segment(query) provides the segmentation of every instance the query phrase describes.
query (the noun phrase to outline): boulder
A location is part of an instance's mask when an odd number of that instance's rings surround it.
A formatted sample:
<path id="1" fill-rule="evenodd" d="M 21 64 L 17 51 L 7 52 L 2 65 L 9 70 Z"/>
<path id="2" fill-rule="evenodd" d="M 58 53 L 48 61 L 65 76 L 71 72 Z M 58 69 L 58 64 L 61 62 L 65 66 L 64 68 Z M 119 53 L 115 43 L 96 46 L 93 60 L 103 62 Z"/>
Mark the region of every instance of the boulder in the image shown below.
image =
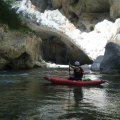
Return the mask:
<path id="1" fill-rule="evenodd" d="M 103 59 L 103 56 L 98 56 L 94 62 L 93 63 L 91 67 L 91 70 L 94 71 L 100 71 L 100 65 Z"/>
<path id="2" fill-rule="evenodd" d="M 10 30 L 5 26 L 0 25 L 0 69 L 21 69 L 32 68 L 35 64 L 38 59 L 39 55 L 40 40 L 41 39 L 31 33 L 27 34 L 28 33 L 21 32 Z"/>
<path id="3" fill-rule="evenodd" d="M 118 34 L 109 42 L 108 42 L 105 48 L 105 53 L 102 63 L 101 61 L 100 69 L 101 73 L 120 73 L 120 34 Z"/>

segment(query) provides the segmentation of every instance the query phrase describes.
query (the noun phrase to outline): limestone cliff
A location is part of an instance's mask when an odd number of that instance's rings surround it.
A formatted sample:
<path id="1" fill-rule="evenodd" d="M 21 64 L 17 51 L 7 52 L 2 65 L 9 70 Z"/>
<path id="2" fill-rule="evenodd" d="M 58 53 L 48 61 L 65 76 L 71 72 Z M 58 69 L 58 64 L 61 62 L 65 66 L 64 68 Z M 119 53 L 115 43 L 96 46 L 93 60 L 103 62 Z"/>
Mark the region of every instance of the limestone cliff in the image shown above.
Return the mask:
<path id="1" fill-rule="evenodd" d="M 32 4 L 36 6 L 36 8 L 42 12 L 43 12 L 47 9 L 53 10 L 54 9 L 58 9 L 72 22 L 79 28 L 83 30 L 84 31 L 89 31 L 94 28 L 94 25 L 99 22 L 105 19 L 110 19 L 114 20 L 118 18 L 119 18 L 120 14 L 120 10 L 119 3 L 120 1 L 116 0 L 103 0 L 105 1 L 97 0 L 31 0 Z"/>
<path id="2" fill-rule="evenodd" d="M 35 64 L 38 59 L 39 56 L 40 40 L 41 42 L 40 38 L 39 38 L 31 33 L 27 34 L 14 30 L 10 30 L 6 25 L 0 24 L 0 70 L 3 69 L 21 69 L 32 68 Z"/>
<path id="3" fill-rule="evenodd" d="M 38 35 L 33 35 L 29 36 L 17 31 L 9 31 L 7 28 L 7 32 L 5 35 L 5 29 L 1 26 L 1 44 L 0 48 L 1 52 L 0 51 L 1 61 L 1 69 L 8 67 L 9 68 L 29 68 L 34 66 L 36 61 L 38 61 L 41 55 L 44 60 L 62 64 L 66 64 L 69 60 L 73 61 L 78 60 L 83 64 L 89 64 L 99 56 L 104 55 L 105 47 L 106 45 L 106 52 L 109 47 L 109 41 L 119 34 L 120 25 L 119 22 L 113 21 L 120 17 L 120 9 L 118 0 L 107 0 L 103 1 L 99 0 L 22 0 L 17 3 L 17 8 L 14 3 L 13 7 L 15 6 L 17 13 L 19 13 L 24 23 Z M 109 57 L 106 58 L 107 55 L 105 51 L 105 55 L 103 61 L 101 65 L 99 64 L 101 71 L 105 71 L 107 63 L 109 63 Z M 116 59 L 116 53 L 111 57 L 114 58 L 115 56 L 114 62 Z M 120 64 L 115 64 L 114 68 Z M 9 36 L 11 42 L 7 39 Z M 119 53 L 119 49 L 115 52 Z M 39 41 L 40 37 L 43 39 Z M 114 43 L 117 44 L 119 43 Z M 119 72 L 119 68 L 118 69 Z"/>

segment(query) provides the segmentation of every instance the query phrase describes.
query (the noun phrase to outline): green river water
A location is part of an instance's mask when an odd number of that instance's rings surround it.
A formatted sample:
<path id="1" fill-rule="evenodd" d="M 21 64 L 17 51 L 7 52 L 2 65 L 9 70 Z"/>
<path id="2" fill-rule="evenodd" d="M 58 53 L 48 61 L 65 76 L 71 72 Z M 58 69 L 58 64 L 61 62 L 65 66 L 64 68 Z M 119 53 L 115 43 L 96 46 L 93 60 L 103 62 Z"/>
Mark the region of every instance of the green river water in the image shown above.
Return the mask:
<path id="1" fill-rule="evenodd" d="M 0 74 L 0 120 L 120 120 L 120 75 L 102 75 L 98 73 L 94 73 L 88 74 L 86 76 L 93 79 L 102 79 L 106 80 L 106 83 L 100 86 L 92 87 L 79 87 L 55 85 L 50 84 L 50 83 L 42 78 L 46 75 L 66 77 L 69 74 L 67 69 L 32 69 L 34 70 L 18 71 L 1 71 Z"/>

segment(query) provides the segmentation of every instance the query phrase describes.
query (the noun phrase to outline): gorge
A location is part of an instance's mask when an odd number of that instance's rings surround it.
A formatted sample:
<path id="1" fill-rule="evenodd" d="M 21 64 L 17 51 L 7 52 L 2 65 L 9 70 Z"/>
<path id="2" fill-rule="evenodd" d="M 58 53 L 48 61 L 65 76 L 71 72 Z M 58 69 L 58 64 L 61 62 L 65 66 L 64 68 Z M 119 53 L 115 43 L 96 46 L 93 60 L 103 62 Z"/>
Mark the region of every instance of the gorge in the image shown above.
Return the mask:
<path id="1" fill-rule="evenodd" d="M 58 64 L 67 64 L 69 60 L 72 64 L 76 60 L 80 61 L 82 65 L 87 64 L 91 64 L 96 58 L 103 57 L 100 62 L 95 62 L 91 70 L 99 70 L 103 73 L 109 73 L 113 72 L 118 73 L 120 72 L 120 68 L 118 67 L 120 63 L 119 59 L 120 55 L 119 50 L 120 49 L 119 44 L 119 39 L 120 21 L 119 17 L 120 13 L 119 2 L 116 0 L 107 0 L 105 1 L 97 0 L 41 0 L 20 0 L 13 3 L 12 7 L 16 9 L 16 11 L 20 16 L 22 22 L 30 28 L 36 34 L 25 35 L 21 33 L 15 31 L 7 30 L 7 35 L 5 29 L 1 24 L 0 31 L 1 36 L 0 39 L 1 42 L 0 47 L 0 69 L 10 68 L 12 69 L 31 68 L 35 66 L 37 61 L 41 67 L 44 63 L 44 61 L 49 62 L 49 61 Z"/>

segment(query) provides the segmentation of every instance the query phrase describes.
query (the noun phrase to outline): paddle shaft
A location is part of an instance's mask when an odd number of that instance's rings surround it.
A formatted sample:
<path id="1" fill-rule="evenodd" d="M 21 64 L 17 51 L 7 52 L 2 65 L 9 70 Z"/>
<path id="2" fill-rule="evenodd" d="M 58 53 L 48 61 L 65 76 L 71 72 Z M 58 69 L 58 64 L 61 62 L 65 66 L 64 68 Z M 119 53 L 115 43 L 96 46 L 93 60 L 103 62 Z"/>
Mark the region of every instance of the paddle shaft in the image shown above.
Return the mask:
<path id="1" fill-rule="evenodd" d="M 69 77 L 70 75 L 70 61 L 69 63 Z"/>

